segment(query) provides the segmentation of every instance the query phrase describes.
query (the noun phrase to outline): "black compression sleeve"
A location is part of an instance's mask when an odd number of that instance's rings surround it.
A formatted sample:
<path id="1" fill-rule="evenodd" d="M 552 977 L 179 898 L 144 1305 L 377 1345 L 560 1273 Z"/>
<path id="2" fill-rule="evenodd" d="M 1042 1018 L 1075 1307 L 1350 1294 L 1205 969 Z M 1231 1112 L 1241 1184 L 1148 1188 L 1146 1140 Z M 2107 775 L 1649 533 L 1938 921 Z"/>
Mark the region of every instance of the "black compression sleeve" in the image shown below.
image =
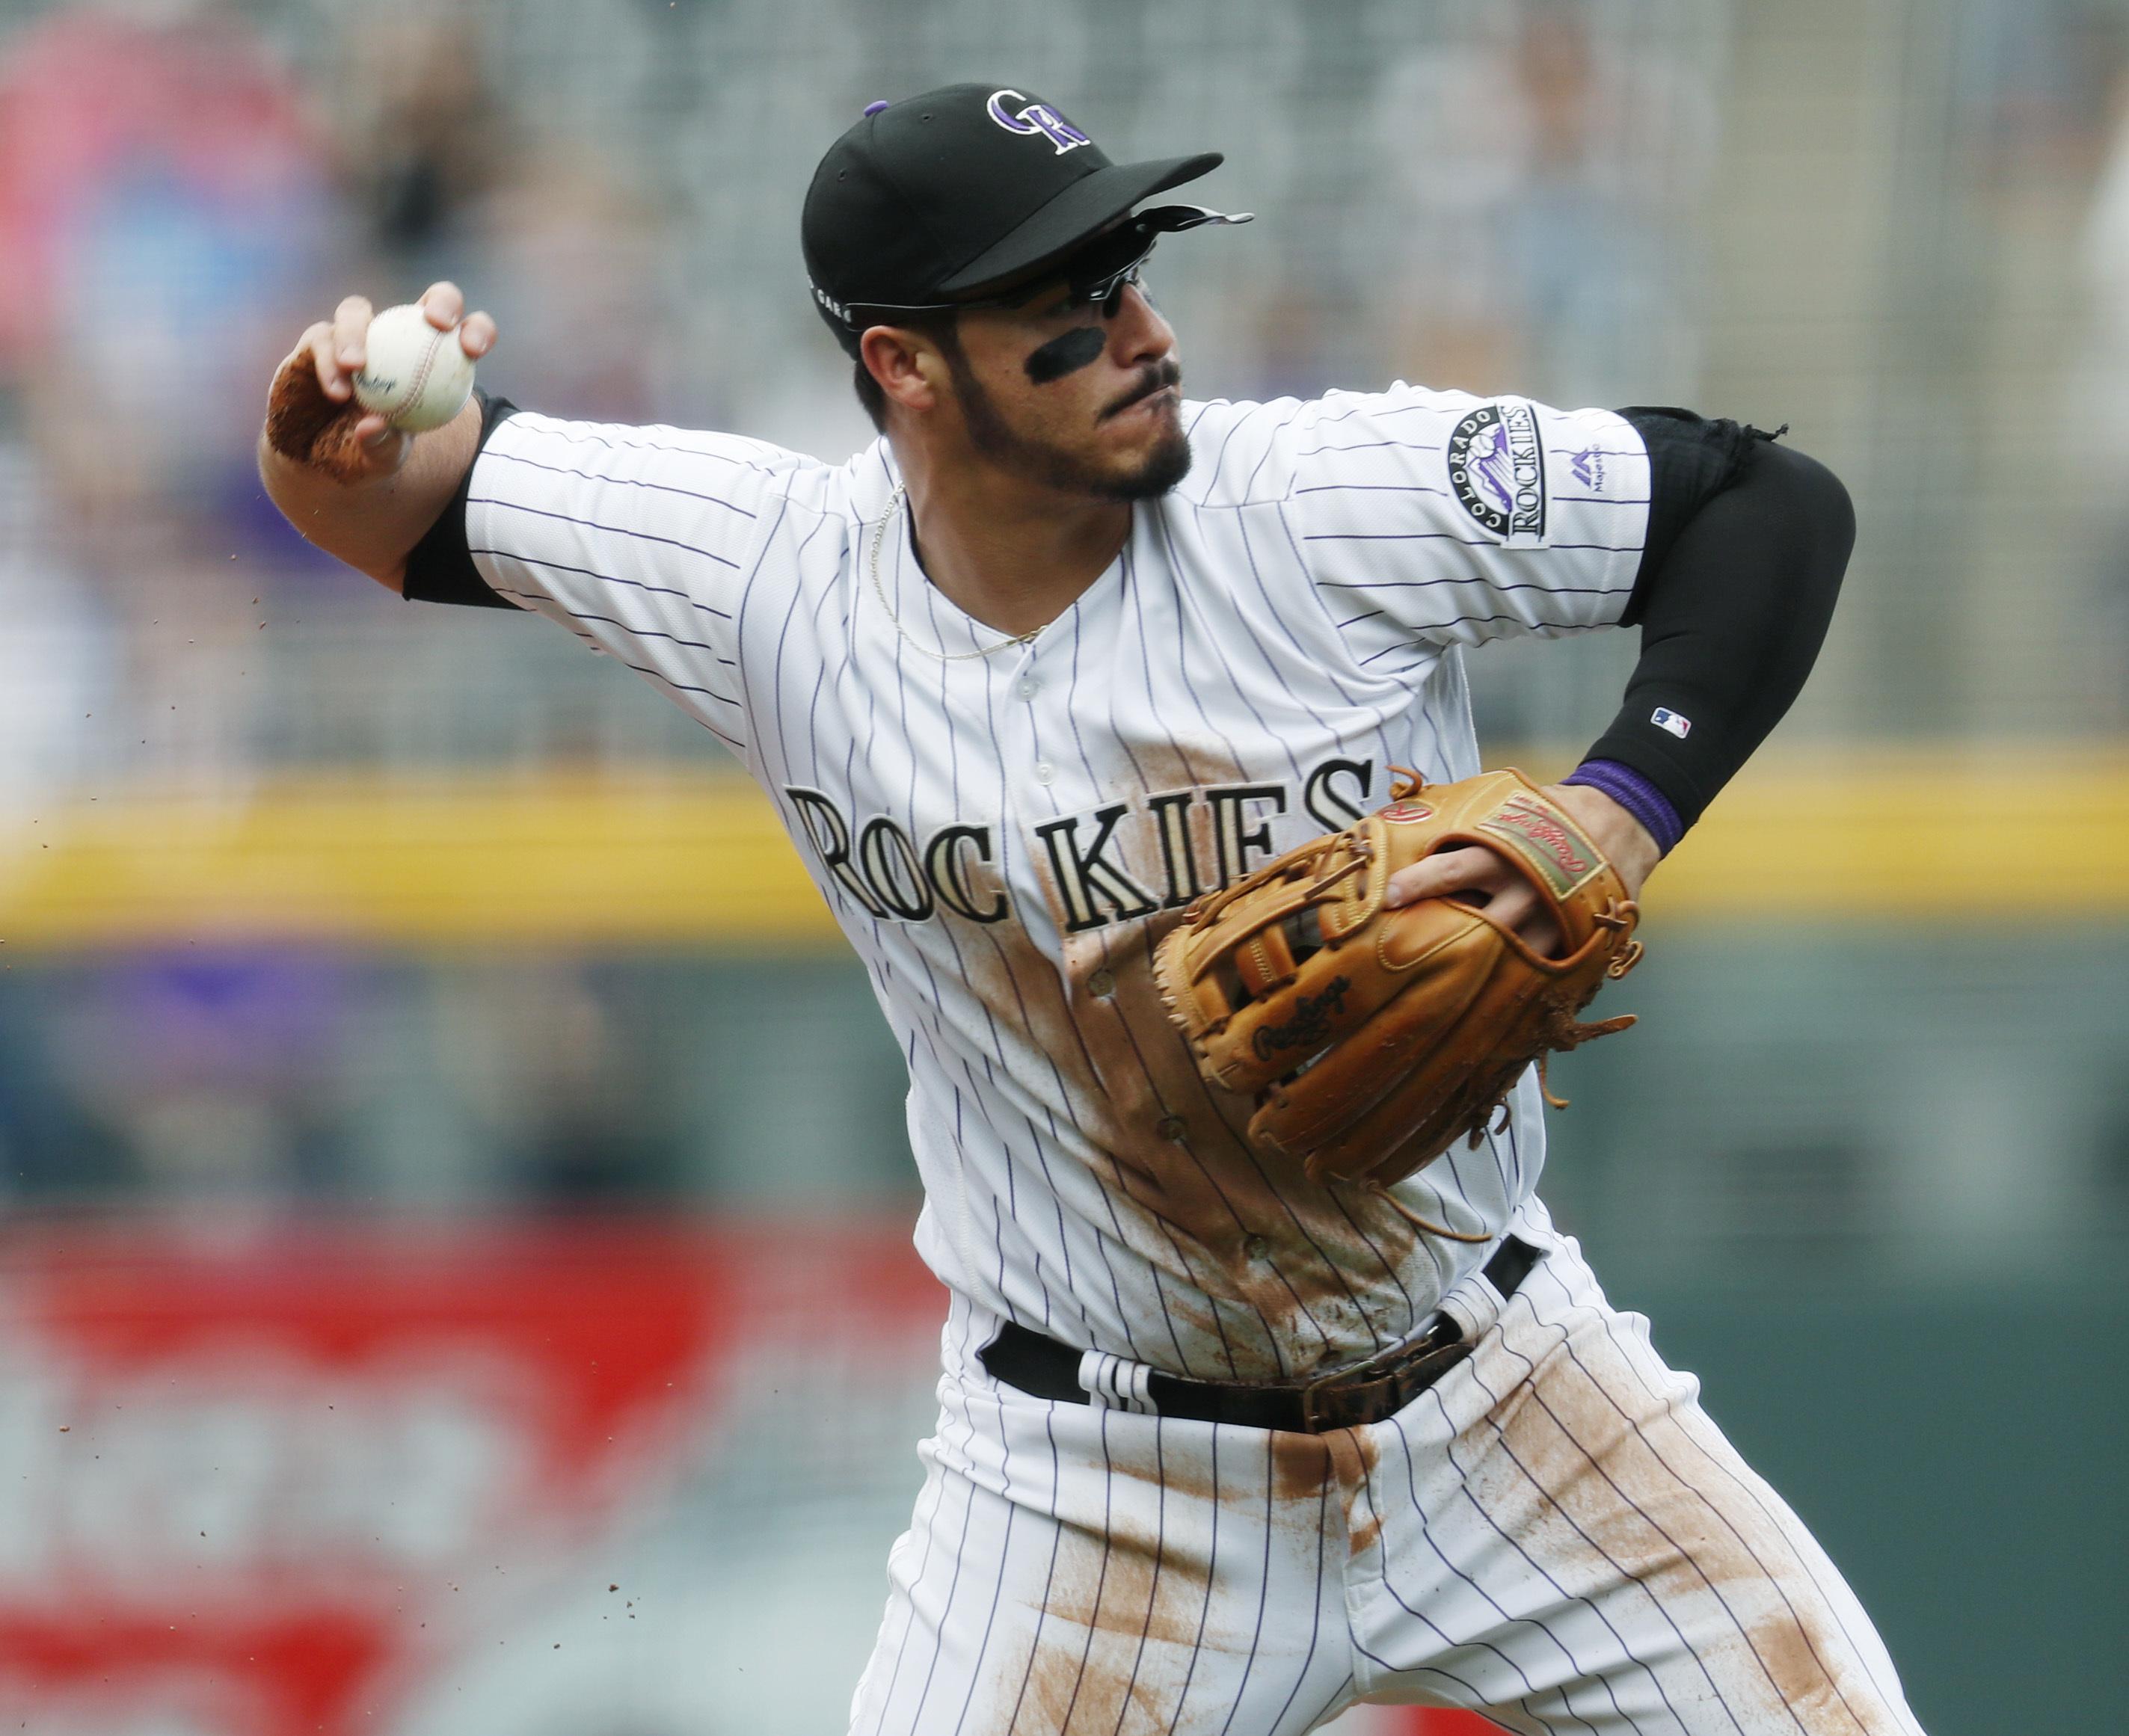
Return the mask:
<path id="1" fill-rule="evenodd" d="M 1642 627 L 1642 649 L 1619 714 L 1586 758 L 1627 767 L 1652 784 L 1690 826 L 1789 707 L 1810 672 L 1829 622 L 1855 533 L 1852 506 L 1841 483 L 1817 461 L 1731 423 L 1703 423 L 1680 412 L 1627 411 L 1650 448 L 1652 479 L 1650 530 L 1641 570 L 1624 621 Z"/>
<path id="2" fill-rule="evenodd" d="M 477 454 L 450 502 L 408 556 L 402 596 L 409 600 L 512 609 L 517 606 L 495 593 L 481 577 L 469 554 L 466 526 L 466 509 Z M 483 449 L 497 426 L 517 409 L 509 400 L 481 393 L 483 416 L 480 440 Z"/>

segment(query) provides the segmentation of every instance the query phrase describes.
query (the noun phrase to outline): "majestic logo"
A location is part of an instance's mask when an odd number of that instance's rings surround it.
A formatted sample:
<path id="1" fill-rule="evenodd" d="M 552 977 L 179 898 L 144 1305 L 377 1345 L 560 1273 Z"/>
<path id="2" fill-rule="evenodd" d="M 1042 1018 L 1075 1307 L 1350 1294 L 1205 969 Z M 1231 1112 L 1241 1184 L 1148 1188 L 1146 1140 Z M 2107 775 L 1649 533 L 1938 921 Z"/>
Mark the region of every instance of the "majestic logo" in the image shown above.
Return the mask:
<path id="1" fill-rule="evenodd" d="M 1606 454 L 1603 449 L 1592 448 L 1578 451 L 1568 455 L 1569 468 L 1578 483 L 1593 490 L 1602 491 L 1604 481 L 1606 467 L 1604 461 Z"/>
<path id="2" fill-rule="evenodd" d="M 987 113 L 995 124 L 1007 131 L 1019 136 L 1045 137 L 1055 146 L 1055 154 L 1060 155 L 1093 142 L 1049 104 L 1029 101 L 1017 90 L 1002 89 L 992 93 L 986 105 Z M 1015 110 L 1007 107 L 1008 102 L 1025 105 Z"/>
<path id="3" fill-rule="evenodd" d="M 1683 740 L 1688 735 L 1691 726 L 1690 720 L 1665 707 L 1658 706 L 1652 713 L 1650 722 Z"/>
<path id="4" fill-rule="evenodd" d="M 1535 412 L 1526 402 L 1512 399 L 1483 407 L 1461 419 L 1450 435 L 1447 454 L 1449 477 L 1455 497 L 1474 521 L 1510 548 L 1543 547 L 1546 540 L 1546 497 L 1543 451 Z"/>
<path id="5" fill-rule="evenodd" d="M 1329 1039 L 1331 1015 L 1343 1012 L 1346 993 L 1351 986 L 1349 979 L 1342 975 L 1334 977 L 1317 996 L 1298 996 L 1294 1017 L 1284 1025 L 1260 1027 L 1253 1035 L 1250 1046 L 1260 1061 L 1270 1061 L 1279 1051 L 1318 1045 Z"/>

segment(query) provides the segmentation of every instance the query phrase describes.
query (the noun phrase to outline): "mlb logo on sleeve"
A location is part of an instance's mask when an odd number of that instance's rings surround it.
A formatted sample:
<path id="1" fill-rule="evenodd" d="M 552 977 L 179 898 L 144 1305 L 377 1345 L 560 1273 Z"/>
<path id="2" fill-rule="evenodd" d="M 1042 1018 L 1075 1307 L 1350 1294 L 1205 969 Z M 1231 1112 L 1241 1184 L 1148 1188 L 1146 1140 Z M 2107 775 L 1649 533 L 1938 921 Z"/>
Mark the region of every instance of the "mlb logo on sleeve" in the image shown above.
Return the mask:
<path id="1" fill-rule="evenodd" d="M 1653 712 L 1650 721 L 1681 740 L 1687 738 L 1691 727 L 1690 720 L 1667 708 L 1659 706 Z"/>

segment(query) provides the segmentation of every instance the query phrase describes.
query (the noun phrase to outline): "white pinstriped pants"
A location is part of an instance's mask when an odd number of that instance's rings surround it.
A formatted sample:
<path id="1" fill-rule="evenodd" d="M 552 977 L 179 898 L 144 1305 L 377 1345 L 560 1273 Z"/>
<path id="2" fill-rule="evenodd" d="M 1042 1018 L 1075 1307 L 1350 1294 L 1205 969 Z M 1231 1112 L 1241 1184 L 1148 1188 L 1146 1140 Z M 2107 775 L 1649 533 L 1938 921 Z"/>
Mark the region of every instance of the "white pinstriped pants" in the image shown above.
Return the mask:
<path id="1" fill-rule="evenodd" d="M 1317 1438 L 1043 1401 L 992 1381 L 974 1358 L 998 1321 L 959 1301 L 948 1324 L 941 1414 L 912 1524 L 892 1550 L 888 1610 L 853 1704 L 852 1736 L 1293 1736 L 1360 1700 L 1469 1707 L 1526 1736 L 1921 1736 L 1880 1640 L 1837 1572 L 1780 1499 L 1748 1468 L 1697 1405 L 1697 1382 L 1663 1365 L 1639 1316 L 1612 1310 L 1571 1240 L 1559 1238 L 1471 1358 L 1393 1420 Z"/>

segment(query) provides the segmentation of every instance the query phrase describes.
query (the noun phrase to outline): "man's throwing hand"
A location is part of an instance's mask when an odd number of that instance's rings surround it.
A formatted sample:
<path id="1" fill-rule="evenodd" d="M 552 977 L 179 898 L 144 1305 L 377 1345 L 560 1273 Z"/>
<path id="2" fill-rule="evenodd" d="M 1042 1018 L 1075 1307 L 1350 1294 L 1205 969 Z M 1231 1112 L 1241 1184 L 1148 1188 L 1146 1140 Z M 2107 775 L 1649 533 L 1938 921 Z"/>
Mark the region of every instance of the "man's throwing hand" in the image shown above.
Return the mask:
<path id="1" fill-rule="evenodd" d="M 392 475 L 398 472 L 416 436 L 392 426 L 382 414 L 363 411 L 354 401 L 353 379 L 364 364 L 364 340 L 374 310 L 368 298 L 353 295 L 341 301 L 331 321 L 313 323 L 277 372 L 270 391 L 264 437 L 274 451 L 350 485 Z M 425 316 L 440 331 L 454 331 L 467 356 L 476 360 L 490 352 L 498 335 L 495 321 L 483 311 L 465 315 L 463 294 L 455 284 L 445 281 L 431 286 L 419 300 Z"/>

